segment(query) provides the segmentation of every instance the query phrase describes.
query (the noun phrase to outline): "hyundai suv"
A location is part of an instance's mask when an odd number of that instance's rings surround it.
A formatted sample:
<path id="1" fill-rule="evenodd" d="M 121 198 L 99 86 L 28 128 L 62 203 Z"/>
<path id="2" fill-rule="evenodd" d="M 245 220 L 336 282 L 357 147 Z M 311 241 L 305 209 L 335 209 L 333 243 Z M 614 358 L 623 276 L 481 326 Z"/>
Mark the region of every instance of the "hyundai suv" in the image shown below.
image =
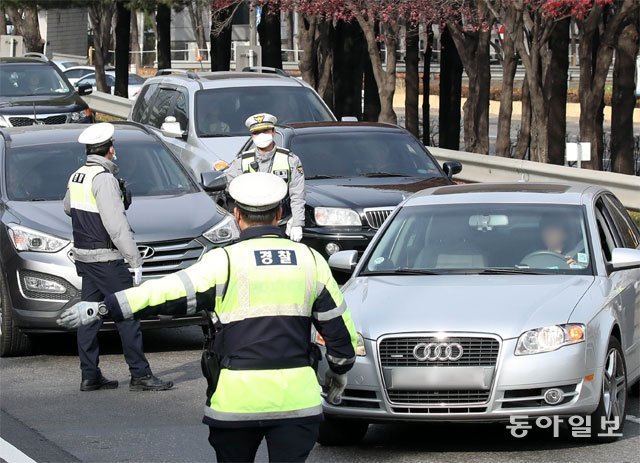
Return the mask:
<path id="1" fill-rule="evenodd" d="M 317 93 L 305 82 L 290 76 L 283 71 L 271 68 L 251 68 L 241 72 L 209 72 L 199 73 L 161 69 L 155 77 L 146 80 L 129 115 L 129 119 L 150 126 L 160 132 L 163 139 L 190 169 L 197 175 L 205 171 L 210 171 L 218 161 L 230 162 L 247 139 L 249 134 L 244 121 L 251 115 L 265 111 L 276 116 L 281 123 L 325 121 L 336 121 L 335 117 Z"/>
<path id="2" fill-rule="evenodd" d="M 0 127 L 14 127 L 36 125 L 45 125 L 71 123 L 94 123 L 94 116 L 86 103 L 80 96 L 92 93 L 91 86 L 79 87 L 77 92 L 55 64 L 43 55 L 38 53 L 29 53 L 23 57 L 0 57 Z"/>
<path id="3" fill-rule="evenodd" d="M 30 333 L 61 330 L 55 321 L 63 310 L 79 301 L 81 290 L 81 279 L 77 275 L 71 252 L 73 246 L 71 220 L 63 211 L 63 200 L 69 176 L 86 161 L 85 147 L 76 141 L 84 126 L 68 124 L 53 127 L 41 126 L 0 129 L 0 250 L 0 356 L 13 355 L 27 351 Z M 204 189 L 214 189 L 215 183 L 207 182 L 205 173 L 201 186 L 167 147 L 146 127 L 129 122 L 117 123 L 114 139 L 121 174 L 133 195 L 133 203 L 126 212 L 143 258 L 143 279 L 155 278 L 180 270 L 194 263 L 209 249 L 227 243 L 240 235 L 232 216 L 217 206 Z M 143 325 L 201 324 L 202 316 L 172 319 L 152 317 L 142 321 Z M 105 329 L 112 329 L 113 324 L 106 324 Z"/>

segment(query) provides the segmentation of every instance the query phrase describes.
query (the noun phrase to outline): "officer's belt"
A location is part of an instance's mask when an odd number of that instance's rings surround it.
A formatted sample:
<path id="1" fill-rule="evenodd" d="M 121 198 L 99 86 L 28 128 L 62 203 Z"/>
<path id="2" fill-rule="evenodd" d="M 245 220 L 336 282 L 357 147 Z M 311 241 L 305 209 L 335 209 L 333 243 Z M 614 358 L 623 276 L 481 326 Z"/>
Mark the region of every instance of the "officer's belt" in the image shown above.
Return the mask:
<path id="1" fill-rule="evenodd" d="M 285 369 L 298 368 L 313 365 L 309 356 L 303 356 L 278 359 L 250 359 L 230 358 L 225 356 L 221 362 L 221 367 L 230 370 L 264 370 Z"/>
<path id="2" fill-rule="evenodd" d="M 74 246 L 78 249 L 105 249 L 116 250 L 112 242 L 74 242 Z"/>

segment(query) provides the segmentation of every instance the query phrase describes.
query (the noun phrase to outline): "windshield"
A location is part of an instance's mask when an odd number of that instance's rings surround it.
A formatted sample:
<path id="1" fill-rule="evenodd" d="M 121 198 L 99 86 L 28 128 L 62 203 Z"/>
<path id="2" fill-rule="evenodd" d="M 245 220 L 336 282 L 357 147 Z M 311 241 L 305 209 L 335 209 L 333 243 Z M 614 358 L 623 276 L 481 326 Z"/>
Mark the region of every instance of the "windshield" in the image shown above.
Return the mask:
<path id="1" fill-rule="evenodd" d="M 301 159 L 307 178 L 322 176 L 335 177 L 346 177 L 369 176 L 374 177 L 399 176 L 427 178 L 438 177 L 443 175 L 425 150 L 414 138 L 403 133 L 383 132 L 335 132 L 318 134 L 298 135 L 292 139 L 291 150 Z"/>
<path id="2" fill-rule="evenodd" d="M 591 274 L 591 260 L 582 208 L 575 206 L 524 204 L 474 204 L 454 205 L 443 205 L 406 207 L 399 211 L 376 244 L 364 268 L 363 274 L 424 273 L 446 274 L 451 273 L 514 273 Z"/>
<path id="3" fill-rule="evenodd" d="M 311 90 L 305 87 L 279 87 L 262 86 L 258 87 L 250 87 L 203 90 L 197 92 L 195 98 L 196 122 L 196 132 L 199 137 L 232 136 L 249 136 L 245 122 L 248 117 L 257 113 L 266 112 L 277 116 L 279 125 L 295 122 L 324 121 L 333 121 L 334 119 L 317 95 Z"/>
<path id="4" fill-rule="evenodd" d="M 17 97 L 39 95 L 67 95 L 73 92 L 60 74 L 52 67 L 48 65 L 20 64 L 3 64 L 0 68 L 0 97 Z"/>
<path id="5" fill-rule="evenodd" d="M 84 146 L 77 143 L 65 143 L 22 147 L 9 150 L 5 158 L 7 194 L 10 200 L 23 201 L 60 200 L 64 198 L 68 181 L 71 174 L 86 162 Z M 133 196 L 148 196 L 181 194 L 197 192 L 196 187 L 169 152 L 160 144 L 148 141 L 120 143 L 116 140 L 117 164 L 120 170 L 116 176 L 125 179 Z"/>

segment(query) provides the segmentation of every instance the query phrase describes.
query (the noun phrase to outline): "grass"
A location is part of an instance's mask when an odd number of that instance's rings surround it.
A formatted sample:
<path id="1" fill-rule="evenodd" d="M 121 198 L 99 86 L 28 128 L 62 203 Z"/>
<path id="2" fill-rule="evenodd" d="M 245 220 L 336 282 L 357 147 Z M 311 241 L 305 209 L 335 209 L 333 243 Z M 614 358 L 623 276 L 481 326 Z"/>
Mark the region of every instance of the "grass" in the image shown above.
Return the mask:
<path id="1" fill-rule="evenodd" d="M 95 112 L 96 122 L 109 122 L 122 121 L 123 119 L 105 114 Z"/>
<path id="2" fill-rule="evenodd" d="M 640 229 L 640 212 L 637 212 L 629 211 L 629 213 L 631 217 Z"/>

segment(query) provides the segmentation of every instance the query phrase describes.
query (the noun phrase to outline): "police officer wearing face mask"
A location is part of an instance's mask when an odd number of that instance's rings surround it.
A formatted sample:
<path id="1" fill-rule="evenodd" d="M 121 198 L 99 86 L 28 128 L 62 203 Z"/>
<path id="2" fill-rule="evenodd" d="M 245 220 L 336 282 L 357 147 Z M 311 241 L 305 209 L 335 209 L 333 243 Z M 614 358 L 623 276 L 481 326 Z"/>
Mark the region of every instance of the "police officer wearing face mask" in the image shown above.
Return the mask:
<path id="1" fill-rule="evenodd" d="M 82 277 L 82 301 L 97 302 L 102 301 L 106 295 L 140 284 L 142 275 L 142 260 L 125 213 L 130 198 L 115 175 L 119 170 L 114 162 L 117 156 L 113 145 L 114 126 L 109 123 L 100 123 L 87 127 L 77 140 L 86 146 L 87 162 L 70 176 L 64 202 L 65 213 L 71 216 L 74 242 L 73 254 L 78 275 Z M 115 323 L 123 345 L 123 352 L 131 374 L 130 390 L 169 390 L 174 384 L 159 379 L 153 375 L 143 351 L 143 344 L 139 321 L 130 320 Z M 92 391 L 100 389 L 114 389 L 118 387 L 118 381 L 105 379 L 98 366 L 99 360 L 98 334 L 103 322 L 96 319 L 92 323 L 78 327 L 77 341 L 82 373 L 80 391 Z M 125 263 L 126 259 L 133 271 L 133 280 Z"/>
<path id="2" fill-rule="evenodd" d="M 284 218 L 291 214 L 291 219 L 287 222 L 286 233 L 290 239 L 297 242 L 301 241 L 303 233 L 303 228 L 305 221 L 305 183 L 303 167 L 299 158 L 288 150 L 277 146 L 274 141 L 275 127 L 277 120 L 275 116 L 265 113 L 260 113 L 249 117 L 245 123 L 250 132 L 256 148 L 242 153 L 233 162 L 226 172 L 227 178 L 229 183 L 236 177 L 243 173 L 258 172 L 270 172 L 282 178 L 288 184 L 288 193 L 282 205 Z"/>
<path id="3" fill-rule="evenodd" d="M 328 368 L 324 380 L 327 401 L 338 405 L 347 383 L 347 372 L 353 367 L 356 357 L 357 335 L 349 309 L 327 263 L 319 253 L 305 245 L 288 240 L 277 225 L 282 213 L 281 202 L 287 191 L 287 185 L 276 176 L 266 173 L 248 173 L 235 178 L 229 187 L 230 194 L 236 202 L 234 214 L 242 232 L 237 243 L 207 252 L 198 263 L 178 272 L 108 296 L 102 304 L 79 303 L 63 312 L 58 322 L 61 326 L 72 327 L 89 323 L 98 317 L 108 314 L 115 320 L 131 319 L 146 313 L 183 315 L 205 309 L 218 326 L 213 349 L 219 360 L 211 369 L 203 367 L 203 371 L 210 381 L 203 421 L 209 428 L 209 442 L 215 448 L 218 462 L 242 462 L 253 461 L 261 441 L 266 438 L 270 462 L 303 462 L 315 444 L 322 415 L 321 389 L 313 367 L 312 325 L 325 340 Z"/>

